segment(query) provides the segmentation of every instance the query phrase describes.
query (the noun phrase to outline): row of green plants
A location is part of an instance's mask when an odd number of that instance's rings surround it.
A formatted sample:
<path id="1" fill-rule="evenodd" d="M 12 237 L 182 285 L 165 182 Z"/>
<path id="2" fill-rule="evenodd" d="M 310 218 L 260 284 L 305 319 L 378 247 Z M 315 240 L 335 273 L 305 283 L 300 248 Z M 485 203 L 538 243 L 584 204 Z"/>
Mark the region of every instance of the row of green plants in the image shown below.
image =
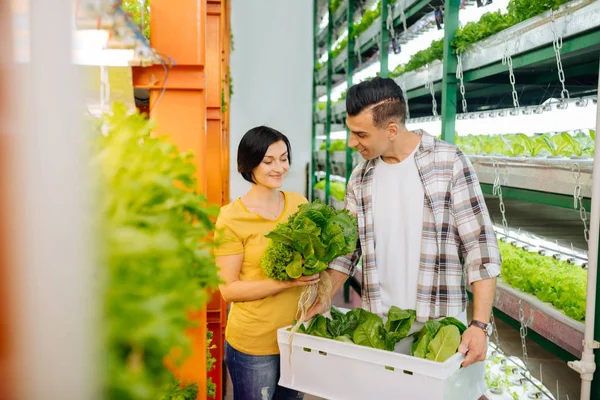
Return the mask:
<path id="1" fill-rule="evenodd" d="M 537 298 L 544 302 L 550 303 L 566 315 L 577 321 L 585 321 L 587 278 L 587 271 L 579 266 L 536 253 L 529 252 L 505 242 L 499 241 L 502 258 L 502 269 L 501 278 L 513 287 L 528 293 L 534 294 Z"/>
<path id="2" fill-rule="evenodd" d="M 548 133 L 530 136 L 521 133 L 517 134 L 491 135 L 477 135 L 457 136 L 456 143 L 466 154 L 477 155 L 500 155 L 512 157 L 567 157 L 590 158 L 594 156 L 595 131 L 590 129 L 588 133 L 581 131 L 573 135 L 567 132 L 563 132 L 554 134 Z"/>
<path id="3" fill-rule="evenodd" d="M 353 39 L 359 36 L 369 28 L 380 15 L 381 1 L 379 0 L 376 7 L 377 8 L 366 10 L 359 20 L 354 22 L 352 26 L 352 31 L 349 39 Z M 335 59 L 347 46 L 348 38 L 341 40 L 332 51 L 332 59 Z M 333 13 L 337 10 L 341 1 L 333 0 L 331 6 Z M 317 70 L 321 69 L 326 64 L 322 63 L 317 63 Z M 394 4 L 397 0 L 390 0 L 389 4 Z M 334 2 L 336 3 L 334 7 Z M 352 1 L 354 0 L 347 0 Z"/>
<path id="4" fill-rule="evenodd" d="M 551 9 L 555 10 L 570 0 L 510 0 L 507 8 L 507 12 L 503 14 L 500 10 L 484 13 L 478 22 L 469 22 L 463 27 L 458 28 L 451 44 L 454 53 L 462 53 L 475 44 L 504 30 L 538 15 Z M 436 60 L 442 60 L 443 56 L 443 39 L 432 42 L 429 48 L 420 51 L 413 55 L 409 61 L 404 67 L 403 73 L 418 69 Z"/>
<path id="5" fill-rule="evenodd" d="M 476 43 L 515 25 L 549 10 L 556 9 L 571 0 L 510 0 L 506 14 L 499 11 L 485 13 L 478 22 L 470 22 L 457 30 L 451 45 L 455 53 L 462 53 Z M 443 38 L 432 42 L 429 47 L 414 54 L 406 64 L 397 66 L 394 71 L 390 71 L 390 77 L 393 78 L 422 67 L 432 62 L 443 58 Z M 358 35 L 366 30 L 380 13 L 379 7 L 375 10 L 366 12 L 359 24 L 355 24 L 353 34 Z M 346 47 L 347 41 L 343 39 L 332 52 L 333 59 Z M 324 64 L 318 64 L 317 69 L 321 68 Z"/>
<path id="6" fill-rule="evenodd" d="M 346 184 L 341 182 L 333 181 L 330 184 L 330 195 L 336 198 L 338 201 L 343 202 L 345 197 L 346 189 Z M 314 189 L 318 190 L 325 191 L 325 186 L 326 182 L 325 180 L 321 180 L 315 184 Z"/>
<path id="7" fill-rule="evenodd" d="M 527 20 L 551 9 L 555 10 L 570 0 L 510 0 L 505 14 L 500 11 L 484 13 L 478 22 L 470 22 L 456 31 L 454 39 L 451 44 L 454 53 L 462 53 L 474 44 L 494 35 L 510 27 Z M 432 42 L 428 48 L 415 53 L 405 65 L 399 66 L 390 74 L 390 77 L 396 77 L 404 73 L 412 71 L 422 67 L 436 60 L 442 60 L 443 56 L 443 38 Z"/>
<path id="8" fill-rule="evenodd" d="M 166 138 L 151 135 L 154 124 L 139 113 L 132 113 L 122 105 L 115 104 L 111 114 L 103 117 L 102 124 L 93 128 L 91 163 L 97 195 L 97 234 L 100 254 L 98 280 L 103 295 L 102 351 L 106 364 L 102 374 L 103 397 L 120 400 L 180 400 L 195 399 L 199 389 L 196 384 L 178 381 L 164 362 L 179 365 L 190 353 L 190 339 L 185 333 L 193 324 L 188 317 L 189 313 L 201 310 L 208 300 L 208 291 L 216 288 L 219 282 L 217 268 L 211 255 L 212 245 L 208 238 L 214 228 L 213 221 L 219 209 L 208 205 L 206 198 L 198 192 L 192 155 L 182 153 Z"/>
<path id="9" fill-rule="evenodd" d="M 346 141 L 342 139 L 338 139 L 331 142 L 329 148 L 326 147 L 326 143 L 322 142 L 320 147 L 319 150 L 326 150 L 326 149 L 330 152 L 344 151 L 345 152 L 347 148 Z M 354 148 L 351 148 L 351 151 L 358 151 Z"/>

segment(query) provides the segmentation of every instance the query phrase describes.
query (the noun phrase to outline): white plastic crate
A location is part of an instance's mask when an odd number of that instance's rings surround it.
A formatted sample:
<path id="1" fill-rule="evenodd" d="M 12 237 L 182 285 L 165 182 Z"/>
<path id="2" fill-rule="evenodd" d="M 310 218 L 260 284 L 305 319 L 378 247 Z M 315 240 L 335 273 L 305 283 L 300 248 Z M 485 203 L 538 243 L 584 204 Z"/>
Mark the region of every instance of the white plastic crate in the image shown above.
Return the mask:
<path id="1" fill-rule="evenodd" d="M 330 400 L 408 399 L 413 400 L 476 400 L 486 393 L 484 362 L 479 362 L 466 368 L 460 366 L 465 357 L 458 353 L 443 363 L 437 362 L 406 355 L 298 333 L 294 335 L 290 360 L 289 333 L 286 328 L 278 329 L 278 341 L 281 357 L 281 376 L 279 385 Z M 397 344 L 396 351 L 410 351 L 413 338 L 409 337 Z"/>

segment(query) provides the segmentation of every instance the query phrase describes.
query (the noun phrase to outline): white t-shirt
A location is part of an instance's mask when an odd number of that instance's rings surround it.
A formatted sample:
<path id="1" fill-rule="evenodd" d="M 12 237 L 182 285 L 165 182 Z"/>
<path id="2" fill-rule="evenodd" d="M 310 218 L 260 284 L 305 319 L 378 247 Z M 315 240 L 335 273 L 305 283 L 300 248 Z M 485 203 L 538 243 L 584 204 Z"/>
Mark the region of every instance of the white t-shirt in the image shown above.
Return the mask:
<path id="1" fill-rule="evenodd" d="M 416 309 L 417 286 L 421 249 L 421 241 L 423 222 L 424 196 L 424 189 L 414 157 L 418 145 L 409 156 L 400 163 L 388 164 L 380 158 L 376 160 L 373 179 L 372 197 L 375 243 L 375 258 L 381 289 L 383 309 L 387 311 L 393 305 L 403 309 Z"/>
<path id="2" fill-rule="evenodd" d="M 418 145 L 409 156 L 398 164 L 388 164 L 380 158 L 376 160 L 373 179 L 372 194 L 372 205 L 374 226 L 376 267 L 379 278 L 384 314 L 387 318 L 387 311 L 393 305 L 403 309 L 416 309 L 419 267 L 420 262 L 425 194 L 423 184 L 415 160 L 415 155 Z M 466 324 L 467 320 L 466 311 L 454 317 Z M 410 332 L 418 331 L 423 325 L 415 321 Z"/>

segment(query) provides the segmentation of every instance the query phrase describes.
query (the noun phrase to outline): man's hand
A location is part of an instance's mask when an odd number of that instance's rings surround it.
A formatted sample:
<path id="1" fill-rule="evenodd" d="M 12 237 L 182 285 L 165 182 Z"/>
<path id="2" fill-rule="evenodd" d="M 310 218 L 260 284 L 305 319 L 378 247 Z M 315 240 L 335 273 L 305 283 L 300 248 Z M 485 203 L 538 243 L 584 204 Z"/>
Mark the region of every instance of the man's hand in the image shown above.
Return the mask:
<path id="1" fill-rule="evenodd" d="M 305 317 L 303 322 L 305 322 L 311 319 L 316 315 L 319 314 L 323 314 L 328 311 L 328 309 L 324 309 L 326 308 L 319 298 L 312 308 L 308 310 Z"/>
<path id="2" fill-rule="evenodd" d="M 480 328 L 475 326 L 471 326 L 462 334 L 462 341 L 458 349 L 459 352 L 465 355 L 465 359 L 461 366 L 466 367 L 476 362 L 485 360 L 487 352 L 488 341 L 486 333 Z"/>
<path id="3" fill-rule="evenodd" d="M 331 280 L 332 286 L 332 290 L 329 297 L 333 298 L 335 294 L 339 291 L 348 277 L 348 275 L 343 273 L 336 270 L 328 269 L 327 272 Z M 328 311 L 329 311 L 319 299 L 307 313 L 305 317 L 303 322 L 307 321 L 314 317 L 317 314 L 323 314 Z"/>

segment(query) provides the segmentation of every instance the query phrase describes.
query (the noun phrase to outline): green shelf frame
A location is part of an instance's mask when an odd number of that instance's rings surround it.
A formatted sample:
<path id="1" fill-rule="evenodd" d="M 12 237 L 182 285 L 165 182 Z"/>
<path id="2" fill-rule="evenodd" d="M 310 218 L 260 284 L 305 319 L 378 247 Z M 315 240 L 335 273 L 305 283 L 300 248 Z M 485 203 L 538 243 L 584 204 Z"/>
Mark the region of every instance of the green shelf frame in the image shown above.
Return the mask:
<path id="1" fill-rule="evenodd" d="M 526 201 L 529 202 L 546 205 L 573 210 L 573 196 L 569 195 L 545 192 L 540 191 L 502 186 L 502 192 L 503 198 Z M 483 193 L 486 195 L 493 195 L 493 185 L 491 184 L 481 183 L 480 185 Z M 584 205 L 587 210 L 591 210 L 591 200 L 588 198 L 584 198 L 583 201 Z"/>

